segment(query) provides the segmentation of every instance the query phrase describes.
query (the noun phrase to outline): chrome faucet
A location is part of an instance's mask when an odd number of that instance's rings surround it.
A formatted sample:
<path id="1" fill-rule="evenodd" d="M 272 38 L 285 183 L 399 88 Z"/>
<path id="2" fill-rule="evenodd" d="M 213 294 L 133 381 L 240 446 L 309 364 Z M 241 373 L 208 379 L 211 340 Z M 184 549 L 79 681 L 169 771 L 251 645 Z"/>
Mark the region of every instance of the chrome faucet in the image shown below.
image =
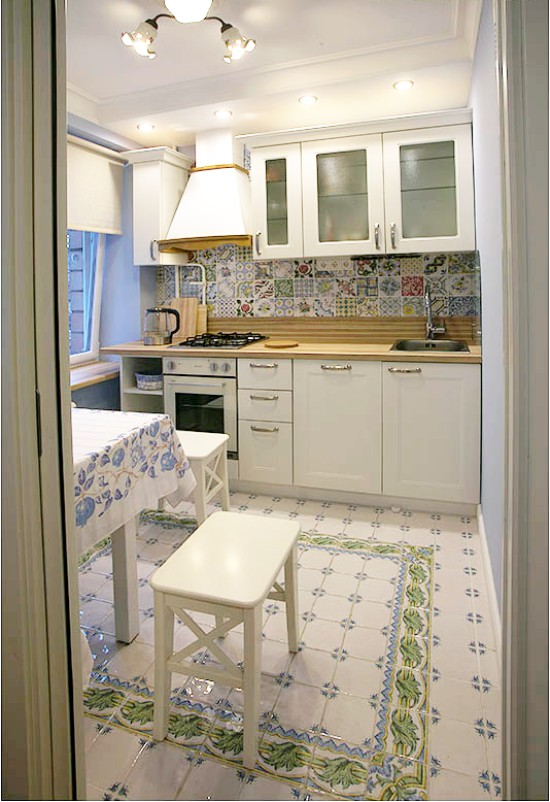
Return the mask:
<path id="1" fill-rule="evenodd" d="M 444 334 L 446 331 L 445 326 L 435 326 L 433 322 L 432 303 L 431 292 L 429 283 L 426 280 L 426 285 L 424 297 L 424 301 L 427 315 L 426 328 L 426 335 L 427 339 L 434 339 L 435 334 Z"/>

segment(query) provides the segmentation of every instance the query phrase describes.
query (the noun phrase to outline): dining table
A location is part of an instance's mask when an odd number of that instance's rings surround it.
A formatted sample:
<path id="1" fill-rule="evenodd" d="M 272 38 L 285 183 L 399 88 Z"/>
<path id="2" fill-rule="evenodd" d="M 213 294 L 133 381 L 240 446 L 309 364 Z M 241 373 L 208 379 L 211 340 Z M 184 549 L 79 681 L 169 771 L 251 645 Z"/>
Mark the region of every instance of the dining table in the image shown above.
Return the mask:
<path id="1" fill-rule="evenodd" d="M 116 639 L 129 644 L 139 632 L 137 561 L 136 556 L 137 517 L 144 508 L 157 508 L 160 500 L 165 499 L 174 507 L 189 497 L 197 483 L 169 415 L 79 408 L 75 406 L 72 410 L 72 431 L 74 474 L 74 510 L 79 554 L 86 554 L 109 536 L 112 546 L 115 630 Z"/>

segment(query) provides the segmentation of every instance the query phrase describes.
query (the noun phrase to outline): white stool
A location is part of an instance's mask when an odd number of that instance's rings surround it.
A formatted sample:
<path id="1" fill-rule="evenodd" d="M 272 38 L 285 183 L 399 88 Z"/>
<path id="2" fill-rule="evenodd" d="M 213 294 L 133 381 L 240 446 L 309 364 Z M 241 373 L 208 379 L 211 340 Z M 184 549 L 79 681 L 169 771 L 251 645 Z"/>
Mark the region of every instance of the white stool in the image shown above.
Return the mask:
<path id="1" fill-rule="evenodd" d="M 155 626 L 155 695 L 153 736 L 157 740 L 164 740 L 167 728 L 172 672 L 217 681 L 225 685 L 242 688 L 244 699 L 244 724 L 243 765 L 253 769 L 256 760 L 261 676 L 261 641 L 262 609 L 265 598 L 285 601 L 289 651 L 298 652 L 297 572 L 296 543 L 301 529 L 297 522 L 229 512 L 216 512 L 210 516 L 180 548 L 153 574 L 151 582 L 154 592 Z M 244 621 L 244 661 L 242 669 L 224 652 L 217 640 Z M 175 654 L 173 650 L 174 614 L 195 634 L 196 640 Z M 187 610 L 209 613 L 216 617 L 216 627 L 207 633 L 188 614 Z M 191 662 L 188 657 L 205 646 L 220 664 L 221 668 Z M 275 580 L 284 565 L 284 588 Z"/>
<path id="2" fill-rule="evenodd" d="M 227 445 L 229 435 L 221 433 L 207 433 L 182 430 L 178 430 L 177 434 L 197 482 L 193 495 L 198 525 L 207 519 L 206 507 L 208 503 L 220 493 L 221 506 L 223 510 L 230 510 L 227 462 Z M 164 498 L 159 503 L 159 509 L 164 509 Z"/>

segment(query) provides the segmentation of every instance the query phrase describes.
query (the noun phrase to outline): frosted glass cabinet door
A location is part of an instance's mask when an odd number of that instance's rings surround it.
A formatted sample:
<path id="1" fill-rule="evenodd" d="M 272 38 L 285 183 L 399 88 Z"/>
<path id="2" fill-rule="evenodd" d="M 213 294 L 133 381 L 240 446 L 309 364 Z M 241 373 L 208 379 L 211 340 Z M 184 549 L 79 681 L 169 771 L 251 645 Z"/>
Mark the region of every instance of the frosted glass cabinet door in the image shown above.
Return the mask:
<path id="1" fill-rule="evenodd" d="M 384 134 L 383 139 L 386 217 L 386 252 L 475 250 L 473 175 L 471 140 L 471 129 L 468 124 L 423 130 Z"/>
<path id="2" fill-rule="evenodd" d="M 304 256 L 353 255 L 383 251 L 383 187 L 381 135 L 375 134 L 302 143 L 302 168 L 304 235 Z"/>
<path id="3" fill-rule="evenodd" d="M 251 153 L 251 176 L 252 204 L 254 219 L 254 258 L 299 258 L 303 256 L 302 230 L 300 144 L 255 148 Z"/>

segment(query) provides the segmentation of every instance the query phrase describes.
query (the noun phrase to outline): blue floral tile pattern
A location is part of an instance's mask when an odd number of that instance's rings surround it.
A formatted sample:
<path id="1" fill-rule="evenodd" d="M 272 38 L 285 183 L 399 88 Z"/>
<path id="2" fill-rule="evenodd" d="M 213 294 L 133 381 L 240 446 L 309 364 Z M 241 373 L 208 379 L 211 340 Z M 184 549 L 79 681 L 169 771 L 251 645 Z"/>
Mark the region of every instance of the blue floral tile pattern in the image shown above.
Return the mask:
<path id="1" fill-rule="evenodd" d="M 478 316 L 480 307 L 480 275 L 479 256 L 476 252 L 439 253 L 392 256 L 325 257 L 316 259 L 253 261 L 251 249 L 234 246 L 219 247 L 197 252 L 197 261 L 205 265 L 208 288 L 207 295 L 210 313 L 213 317 L 229 317 L 243 314 L 239 302 L 244 299 L 256 316 L 288 315 L 297 317 L 320 316 L 425 316 L 424 305 L 411 299 L 421 299 L 428 283 L 431 289 L 435 313 L 453 316 Z M 200 270 L 183 267 L 157 268 L 157 303 L 163 303 L 175 295 L 176 270 L 180 271 L 180 296 L 200 296 Z M 267 299 L 290 299 L 290 304 L 263 304 L 258 302 Z M 358 303 L 339 303 L 340 298 L 356 298 Z M 401 302 L 387 305 L 385 299 L 394 299 Z M 374 302 L 365 304 L 365 298 Z"/>

